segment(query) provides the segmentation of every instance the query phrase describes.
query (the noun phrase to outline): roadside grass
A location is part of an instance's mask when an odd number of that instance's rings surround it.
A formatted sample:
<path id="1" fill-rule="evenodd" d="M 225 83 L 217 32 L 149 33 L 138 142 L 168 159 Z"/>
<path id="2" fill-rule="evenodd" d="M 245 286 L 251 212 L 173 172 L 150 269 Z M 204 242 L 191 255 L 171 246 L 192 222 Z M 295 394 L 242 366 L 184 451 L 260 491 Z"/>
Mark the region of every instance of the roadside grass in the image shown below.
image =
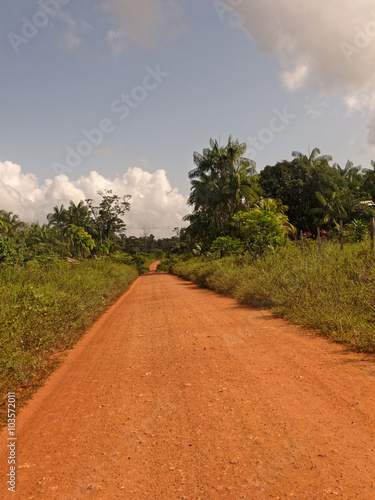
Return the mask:
<path id="1" fill-rule="evenodd" d="M 369 247 L 369 242 L 347 244 L 342 252 L 335 244 L 325 243 L 320 254 L 314 243 L 302 251 L 298 246 L 291 246 L 271 253 L 252 262 L 245 263 L 237 258 L 226 258 L 218 260 L 196 258 L 172 265 L 171 271 L 178 276 L 237 299 L 242 303 L 258 307 L 271 308 L 276 315 L 282 316 L 297 324 L 315 329 L 336 342 L 342 342 L 355 349 L 365 352 L 375 352 L 375 256 Z"/>
<path id="2" fill-rule="evenodd" d="M 35 262 L 25 266 L 0 266 L 0 371 L 1 375 L 0 384 L 2 399 L 0 403 L 0 424 L 5 422 L 7 392 L 16 392 L 18 406 L 39 386 L 56 365 L 66 349 L 72 347 L 103 310 L 125 292 L 138 276 L 137 270 L 133 267 L 105 259 L 86 261 L 76 264 L 59 261 L 41 265 Z"/>

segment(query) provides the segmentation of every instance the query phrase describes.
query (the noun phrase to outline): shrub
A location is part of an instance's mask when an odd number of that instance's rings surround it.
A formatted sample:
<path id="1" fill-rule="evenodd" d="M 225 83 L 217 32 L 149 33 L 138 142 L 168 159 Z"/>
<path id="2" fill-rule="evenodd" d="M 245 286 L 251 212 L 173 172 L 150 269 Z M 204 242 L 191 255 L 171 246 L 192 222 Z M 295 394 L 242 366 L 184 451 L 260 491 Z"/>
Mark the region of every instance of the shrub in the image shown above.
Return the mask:
<path id="1" fill-rule="evenodd" d="M 281 222 L 273 212 L 259 211 L 251 211 L 249 212 L 239 212 L 233 217 L 233 221 L 238 224 L 240 231 L 240 237 L 244 244 L 245 249 L 254 255 L 258 256 L 262 255 L 268 250 L 284 245 L 285 241 L 284 234 Z"/>

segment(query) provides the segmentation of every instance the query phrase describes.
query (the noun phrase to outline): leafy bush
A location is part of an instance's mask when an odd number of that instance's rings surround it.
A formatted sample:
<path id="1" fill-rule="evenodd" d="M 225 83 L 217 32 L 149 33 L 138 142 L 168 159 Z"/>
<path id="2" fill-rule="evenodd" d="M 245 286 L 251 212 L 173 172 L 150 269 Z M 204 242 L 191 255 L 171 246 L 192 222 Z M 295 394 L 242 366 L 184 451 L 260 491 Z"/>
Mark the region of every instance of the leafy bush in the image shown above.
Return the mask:
<path id="1" fill-rule="evenodd" d="M 232 238 L 229 236 L 221 236 L 216 239 L 213 243 L 210 249 L 211 252 L 218 252 L 221 257 L 240 253 L 243 249 L 243 245 L 241 241 L 237 239 Z"/>
<path id="2" fill-rule="evenodd" d="M 241 238 L 244 243 L 245 249 L 253 255 L 259 256 L 264 254 L 268 249 L 272 249 L 285 244 L 285 240 L 282 225 L 276 214 L 272 212 L 262 211 L 256 211 L 244 212 L 240 211 L 233 217 L 233 221 L 239 225 Z"/>

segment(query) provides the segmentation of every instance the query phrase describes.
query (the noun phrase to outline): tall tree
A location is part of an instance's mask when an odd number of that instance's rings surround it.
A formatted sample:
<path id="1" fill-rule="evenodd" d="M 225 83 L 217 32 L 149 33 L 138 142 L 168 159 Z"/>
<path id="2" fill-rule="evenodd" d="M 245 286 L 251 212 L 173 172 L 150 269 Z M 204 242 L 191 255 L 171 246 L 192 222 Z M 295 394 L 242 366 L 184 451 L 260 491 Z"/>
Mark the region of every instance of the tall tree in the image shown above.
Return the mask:
<path id="1" fill-rule="evenodd" d="M 332 156 L 328 155 L 324 155 L 318 156 L 322 153 L 321 152 L 318 148 L 314 148 L 308 156 L 302 153 L 297 151 L 293 151 L 292 154 L 293 157 L 313 167 L 321 165 L 323 163 L 327 163 L 332 160 Z"/>
<path id="2" fill-rule="evenodd" d="M 47 217 L 50 225 L 57 227 L 64 231 L 72 224 L 77 226 L 82 227 L 86 230 L 93 230 L 93 223 L 88 205 L 82 200 L 77 204 L 70 200 L 67 210 L 62 203 L 61 207 L 55 206 L 53 212 L 48 214 Z"/>
<path id="3" fill-rule="evenodd" d="M 318 192 L 323 193 L 328 189 L 335 191 L 337 187 L 344 188 L 346 184 L 338 170 L 328 165 L 331 157 L 327 155 L 319 156 L 320 152 L 316 147 L 309 156 L 295 151 L 291 154 L 295 157 L 292 161 L 282 161 L 273 166 L 266 166 L 260 173 L 260 184 L 268 197 L 278 199 L 289 207 L 286 213 L 291 224 L 299 230 L 314 232 L 319 222 L 318 215 L 311 210 L 321 207 L 314 193 Z"/>
<path id="4" fill-rule="evenodd" d="M 369 198 L 375 201 L 375 161 L 371 160 L 371 164 L 372 168 L 370 169 L 364 169 L 363 183 L 363 188 L 366 192 Z"/>
<path id="5" fill-rule="evenodd" d="M 98 206 L 94 206 L 92 198 L 86 200 L 91 214 L 95 222 L 99 237 L 100 243 L 125 231 L 126 225 L 122 219 L 122 217 L 126 212 L 130 210 L 129 195 L 121 197 L 112 193 L 112 190 L 103 191 L 98 191 L 98 194 L 103 198 Z"/>
<path id="6" fill-rule="evenodd" d="M 2 222 L 2 226 L 7 229 L 8 236 L 14 236 L 18 233 L 20 233 L 27 228 L 27 224 L 20 220 L 19 216 L 12 211 L 0 210 L 0 219 Z"/>
<path id="7" fill-rule="evenodd" d="M 68 224 L 71 225 L 73 224 L 80 227 L 85 227 L 89 225 L 90 217 L 89 209 L 86 203 L 82 199 L 77 205 L 71 200 L 67 210 L 67 214 Z"/>
<path id="8" fill-rule="evenodd" d="M 63 204 L 62 203 L 60 207 L 56 206 L 54 207 L 53 212 L 47 214 L 47 221 L 48 219 L 50 225 L 55 226 L 61 229 L 67 227 L 68 223 L 68 213 Z"/>
<path id="9" fill-rule="evenodd" d="M 255 172 L 255 165 L 253 161 L 245 158 L 246 144 L 233 139 L 230 135 L 226 147 L 220 147 L 217 141 L 210 139 L 210 148 L 205 148 L 202 154 L 195 152 L 193 157 L 196 168 L 188 172 L 191 180 L 191 192 L 188 201 L 189 205 L 193 206 L 193 213 L 185 217 L 191 224 L 191 234 L 200 235 L 211 242 L 223 232 L 229 230 L 231 217 L 240 210 L 247 210 L 259 197 L 256 191 Z"/>

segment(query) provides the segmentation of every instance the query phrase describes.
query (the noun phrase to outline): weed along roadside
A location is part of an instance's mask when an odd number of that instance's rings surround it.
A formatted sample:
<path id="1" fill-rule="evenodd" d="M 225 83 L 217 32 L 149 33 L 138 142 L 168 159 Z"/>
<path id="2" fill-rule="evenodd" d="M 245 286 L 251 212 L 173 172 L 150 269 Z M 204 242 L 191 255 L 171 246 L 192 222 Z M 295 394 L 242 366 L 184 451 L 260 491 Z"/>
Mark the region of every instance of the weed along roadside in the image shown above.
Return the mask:
<path id="1" fill-rule="evenodd" d="M 0 350 L 1 392 L 4 397 L 0 407 L 0 424 L 4 426 L 6 414 L 6 395 L 10 392 L 17 393 L 17 409 L 41 384 L 58 363 L 66 349 L 73 347 L 86 330 L 110 304 L 123 294 L 138 277 L 139 273 L 135 267 L 104 259 L 83 261 L 78 265 L 63 261 L 47 266 L 32 264 L 25 266 L 2 266 L 0 272 L 0 292 L 2 299 L 2 305 L 0 311 Z"/>
<path id="2" fill-rule="evenodd" d="M 375 352 L 375 335 L 373 327 L 375 320 L 375 312 L 371 298 L 375 285 L 375 258 L 369 242 L 347 244 L 342 252 L 339 246 L 326 243 L 320 253 L 317 246 L 305 247 L 303 251 L 296 245 L 267 254 L 251 263 L 243 264 L 239 258 L 229 257 L 218 259 L 211 257 L 177 261 L 171 265 L 171 272 L 185 279 L 237 299 L 244 304 L 260 307 L 272 308 L 273 312 L 286 318 L 297 324 L 315 329 L 335 342 L 344 343 L 354 349 L 366 352 Z"/>

